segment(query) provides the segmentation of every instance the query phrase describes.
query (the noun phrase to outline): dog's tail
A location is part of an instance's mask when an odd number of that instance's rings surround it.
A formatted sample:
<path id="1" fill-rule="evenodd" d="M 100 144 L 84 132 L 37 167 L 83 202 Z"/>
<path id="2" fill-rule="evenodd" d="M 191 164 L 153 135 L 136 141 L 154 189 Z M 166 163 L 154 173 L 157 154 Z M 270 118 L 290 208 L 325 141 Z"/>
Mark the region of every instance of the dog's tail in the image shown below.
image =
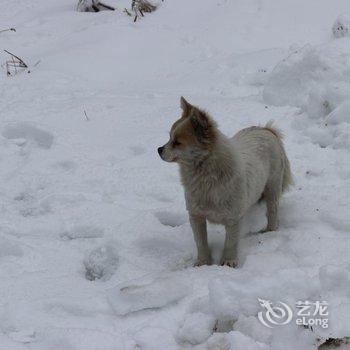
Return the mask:
<path id="1" fill-rule="evenodd" d="M 273 125 L 274 121 L 269 121 L 265 126 L 264 128 L 274 134 L 278 139 L 282 149 L 284 161 L 284 169 L 282 187 L 282 192 L 286 191 L 294 184 L 292 172 L 291 173 L 290 163 L 285 151 L 283 143 L 283 133 L 277 128 Z"/>

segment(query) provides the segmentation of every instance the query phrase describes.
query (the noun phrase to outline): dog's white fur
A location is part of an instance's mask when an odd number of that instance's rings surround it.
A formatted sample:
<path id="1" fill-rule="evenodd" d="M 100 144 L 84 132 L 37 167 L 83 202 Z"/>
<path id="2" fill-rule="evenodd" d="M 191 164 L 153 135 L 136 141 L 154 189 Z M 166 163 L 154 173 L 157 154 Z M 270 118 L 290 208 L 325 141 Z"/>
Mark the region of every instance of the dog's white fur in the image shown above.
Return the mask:
<path id="1" fill-rule="evenodd" d="M 272 231 L 278 229 L 278 204 L 282 193 L 292 182 L 292 177 L 289 162 L 284 149 L 280 132 L 269 123 L 264 127 L 253 126 L 239 131 L 233 138 L 228 138 L 218 130 L 214 121 L 204 112 L 182 99 L 182 109 L 189 115 L 183 116 L 172 131 L 170 140 L 160 152 L 163 159 L 169 161 L 176 159 L 180 166 L 180 173 L 185 192 L 186 203 L 190 218 L 191 224 L 198 250 L 198 258 L 196 265 L 211 264 L 211 256 L 207 241 L 206 220 L 215 223 L 224 225 L 226 230 L 226 239 L 221 264 L 234 267 L 237 263 L 237 246 L 239 223 L 241 219 L 250 207 L 262 198 L 266 199 L 268 224 L 265 231 Z M 199 146 L 195 144 L 179 151 L 175 149 L 171 151 L 172 138 L 181 124 L 189 121 L 194 133 L 199 141 Z M 212 140 L 205 140 L 206 130 L 209 126 L 207 134 Z M 191 127 L 182 125 L 185 129 Z M 193 154 L 193 159 L 188 155 Z M 204 143 L 202 149 L 200 143 Z"/>

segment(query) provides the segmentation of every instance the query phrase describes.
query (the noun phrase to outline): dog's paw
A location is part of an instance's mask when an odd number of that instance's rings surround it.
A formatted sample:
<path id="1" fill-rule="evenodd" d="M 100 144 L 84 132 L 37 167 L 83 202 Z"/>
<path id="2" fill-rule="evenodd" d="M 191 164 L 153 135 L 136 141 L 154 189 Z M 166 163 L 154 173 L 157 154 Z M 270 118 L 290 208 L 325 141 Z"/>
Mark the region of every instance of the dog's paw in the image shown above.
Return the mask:
<path id="1" fill-rule="evenodd" d="M 270 231 L 266 228 L 262 229 L 257 232 L 260 234 L 262 234 Z"/>
<path id="2" fill-rule="evenodd" d="M 269 226 L 264 229 L 260 229 L 262 230 L 258 231 L 258 233 L 264 233 L 276 231 L 278 227 L 277 226 L 273 227 L 269 227 Z"/>
<path id="3" fill-rule="evenodd" d="M 212 262 L 211 257 L 209 257 L 207 258 L 201 259 L 197 259 L 194 264 L 194 267 L 199 267 L 205 265 L 211 265 Z"/>
<path id="4" fill-rule="evenodd" d="M 220 262 L 220 266 L 226 266 L 234 268 L 238 265 L 237 264 L 235 260 L 236 259 L 232 259 L 222 258 Z"/>

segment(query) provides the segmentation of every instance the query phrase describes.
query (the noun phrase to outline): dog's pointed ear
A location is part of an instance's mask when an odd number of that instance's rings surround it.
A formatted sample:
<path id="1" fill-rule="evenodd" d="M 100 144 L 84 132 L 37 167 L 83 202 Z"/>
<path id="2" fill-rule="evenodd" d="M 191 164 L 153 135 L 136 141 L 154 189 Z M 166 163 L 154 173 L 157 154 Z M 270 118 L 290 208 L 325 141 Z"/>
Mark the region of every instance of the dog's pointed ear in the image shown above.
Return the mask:
<path id="1" fill-rule="evenodd" d="M 203 143 L 208 143 L 212 142 L 215 138 L 215 129 L 216 125 L 214 121 L 211 120 L 209 116 L 205 113 L 196 108 L 193 112 L 190 118 L 191 124 L 195 134 L 198 140 L 199 141 Z"/>
<path id="2" fill-rule="evenodd" d="M 181 95 L 180 101 L 180 105 L 185 115 L 188 112 L 191 106 L 191 104 L 187 102 L 185 98 L 182 96 Z"/>

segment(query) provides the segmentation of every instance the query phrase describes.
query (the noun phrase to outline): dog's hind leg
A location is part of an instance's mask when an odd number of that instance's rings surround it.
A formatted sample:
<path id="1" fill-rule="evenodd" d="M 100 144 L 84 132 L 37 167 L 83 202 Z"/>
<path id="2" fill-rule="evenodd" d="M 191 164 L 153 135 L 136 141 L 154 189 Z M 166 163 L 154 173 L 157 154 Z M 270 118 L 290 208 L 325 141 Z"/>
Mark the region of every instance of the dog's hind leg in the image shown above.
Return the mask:
<path id="1" fill-rule="evenodd" d="M 266 229 L 261 231 L 262 232 L 274 231 L 278 229 L 279 223 L 278 214 L 279 200 L 281 196 L 282 192 L 282 183 L 283 179 L 281 178 L 271 183 L 266 185 L 264 192 L 264 198 L 266 202 L 267 210 L 266 217 L 267 215 L 267 225 Z"/>
<path id="2" fill-rule="evenodd" d="M 194 236 L 195 241 L 197 246 L 198 254 L 197 260 L 193 266 L 210 265 L 211 263 L 211 256 L 208 244 L 207 238 L 207 234 L 206 219 L 200 216 L 190 214 L 190 222 Z"/>
<path id="3" fill-rule="evenodd" d="M 226 234 L 225 239 L 224 249 L 220 263 L 221 266 L 225 266 L 236 267 L 237 265 L 237 248 L 238 242 L 239 224 L 240 223 L 236 222 L 229 225 L 225 225 Z"/>

